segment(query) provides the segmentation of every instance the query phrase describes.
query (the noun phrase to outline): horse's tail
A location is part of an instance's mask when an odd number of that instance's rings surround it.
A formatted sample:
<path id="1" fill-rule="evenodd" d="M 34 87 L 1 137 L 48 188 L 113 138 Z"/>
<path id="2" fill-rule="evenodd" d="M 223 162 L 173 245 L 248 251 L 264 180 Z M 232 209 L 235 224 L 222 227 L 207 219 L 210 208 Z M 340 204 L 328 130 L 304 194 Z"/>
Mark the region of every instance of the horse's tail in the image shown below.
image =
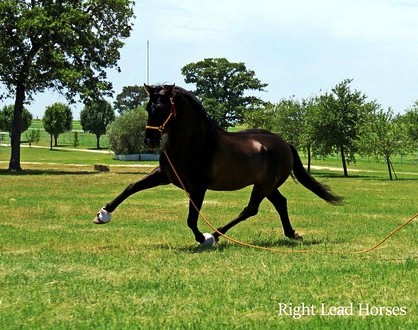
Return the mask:
<path id="1" fill-rule="evenodd" d="M 314 178 L 306 171 L 298 154 L 296 150 L 293 146 L 289 144 L 293 157 L 294 161 L 293 168 L 293 173 L 298 181 L 305 187 L 324 200 L 332 204 L 342 204 L 343 198 L 333 193 L 330 188 L 326 185 L 319 182 Z"/>

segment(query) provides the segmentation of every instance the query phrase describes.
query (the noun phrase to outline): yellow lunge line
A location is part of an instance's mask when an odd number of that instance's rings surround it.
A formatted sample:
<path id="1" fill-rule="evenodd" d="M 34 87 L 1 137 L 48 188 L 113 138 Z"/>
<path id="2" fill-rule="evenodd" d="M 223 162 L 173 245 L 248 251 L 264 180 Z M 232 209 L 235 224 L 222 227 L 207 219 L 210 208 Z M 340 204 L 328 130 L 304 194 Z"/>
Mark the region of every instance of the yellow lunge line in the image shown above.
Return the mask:
<path id="1" fill-rule="evenodd" d="M 167 159 L 174 173 L 182 188 L 187 195 L 191 203 L 201 217 L 209 227 L 221 236 L 231 242 L 244 246 L 273 252 L 282 253 L 332 253 L 345 254 L 349 253 L 356 254 L 361 254 L 370 252 L 375 249 L 381 245 L 386 241 L 393 236 L 404 227 L 411 223 L 414 219 L 418 217 L 418 213 L 417 213 L 400 226 L 396 228 L 382 240 L 370 248 L 358 251 L 349 252 L 335 251 L 300 250 L 286 250 L 259 246 L 248 243 L 243 242 L 235 239 L 222 233 L 211 224 L 200 210 L 195 204 L 181 179 L 173 165 L 168 155 L 165 150 L 163 152 Z"/>

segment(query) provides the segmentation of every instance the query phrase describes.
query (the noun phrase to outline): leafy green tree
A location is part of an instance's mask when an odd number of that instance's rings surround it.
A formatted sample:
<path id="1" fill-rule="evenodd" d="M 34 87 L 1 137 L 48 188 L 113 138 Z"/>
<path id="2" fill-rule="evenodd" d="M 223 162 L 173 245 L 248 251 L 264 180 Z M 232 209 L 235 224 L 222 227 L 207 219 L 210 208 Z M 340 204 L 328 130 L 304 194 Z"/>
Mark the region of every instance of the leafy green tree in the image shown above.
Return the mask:
<path id="1" fill-rule="evenodd" d="M 418 101 L 416 101 L 414 105 L 407 110 L 406 113 L 399 117 L 400 121 L 405 124 L 407 132 L 411 142 L 411 147 L 416 151 L 418 148 Z"/>
<path id="2" fill-rule="evenodd" d="M 294 98 L 281 99 L 278 104 L 271 104 L 267 107 L 258 111 L 252 112 L 245 116 L 248 126 L 254 128 L 262 128 L 271 131 L 280 135 L 297 149 L 302 148 L 302 141 L 301 141 L 304 123 L 304 119 L 305 115 L 304 110 L 299 101 Z"/>
<path id="3" fill-rule="evenodd" d="M 111 150 L 115 152 L 115 154 L 137 154 L 147 149 L 143 142 L 145 137 L 145 128 L 147 121 L 147 113 L 143 107 L 138 107 L 138 108 L 125 112 L 108 126 L 107 133 Z"/>
<path id="4" fill-rule="evenodd" d="M 276 115 L 274 119 L 274 126 L 273 130 L 280 135 L 285 139 L 297 149 L 304 147 L 304 144 L 302 140 L 304 127 L 305 115 L 305 108 L 301 105 L 299 101 L 293 98 L 286 99 L 282 99 L 277 105 L 276 110 Z"/>
<path id="5" fill-rule="evenodd" d="M 80 122 L 83 129 L 85 131 L 95 134 L 97 143 L 96 142 L 97 149 L 100 149 L 100 136 L 105 135 L 106 131 L 108 125 L 115 120 L 115 114 L 112 108 L 111 104 L 104 100 L 96 100 L 98 101 L 92 102 L 84 107 L 80 114 Z"/>
<path id="6" fill-rule="evenodd" d="M 346 79 L 334 87 L 331 93 L 326 93 L 318 97 L 317 110 L 314 119 L 315 141 L 315 145 L 316 152 L 322 156 L 326 156 L 334 152 L 341 154 L 344 176 L 348 176 L 347 163 L 355 160 L 355 154 L 357 151 L 357 141 L 359 137 L 359 128 L 364 117 L 364 113 L 370 111 L 376 107 L 375 102 L 366 102 L 367 97 L 359 91 L 352 91 L 350 85 L 353 79 Z"/>
<path id="7" fill-rule="evenodd" d="M 305 147 L 307 154 L 307 168 L 310 173 L 314 147 L 316 143 L 316 120 L 318 116 L 319 109 L 317 100 L 317 97 L 310 97 L 306 99 L 303 99 L 300 104 L 303 110 L 303 114 L 302 121 L 303 129 L 300 136 L 301 144 Z"/>
<path id="8" fill-rule="evenodd" d="M 196 88 L 195 94 L 202 100 L 203 105 L 211 116 L 219 125 L 225 129 L 237 123 L 242 123 L 244 120 L 244 114 L 246 110 L 254 110 L 265 104 L 260 98 L 253 96 L 248 96 L 248 92 L 253 91 L 263 91 L 267 84 L 263 83 L 255 76 L 255 72 L 246 68 L 245 64 L 241 62 L 237 63 L 230 62 L 224 58 L 209 58 L 198 62 L 188 64 L 181 69 L 181 73 L 185 76 L 185 82 L 195 84 Z"/>
<path id="9" fill-rule="evenodd" d="M 26 138 L 29 144 L 30 149 L 33 143 L 38 143 L 40 140 L 40 130 L 38 129 L 32 129 L 26 132 Z"/>
<path id="10" fill-rule="evenodd" d="M 273 131 L 275 127 L 275 117 L 277 113 L 277 105 L 273 103 L 267 102 L 263 106 L 258 109 L 258 111 L 247 111 L 244 115 L 244 121 L 245 125 L 249 128 L 256 129 L 264 129 L 269 131 Z"/>
<path id="11" fill-rule="evenodd" d="M 408 152 L 408 139 L 406 127 L 401 121 L 395 119 L 393 112 L 390 108 L 386 111 L 380 108 L 377 108 L 371 113 L 367 115 L 367 119 L 362 126 L 360 136 L 358 141 L 359 151 L 361 155 L 373 156 L 378 159 L 382 157 L 386 160 L 390 180 L 393 179 L 392 171 L 393 167 L 391 161 L 391 157 L 396 154 L 403 154 Z"/>
<path id="12" fill-rule="evenodd" d="M 0 112 L 0 131 L 8 132 L 10 137 L 11 135 L 12 137 L 13 120 L 14 112 L 14 108 L 13 104 L 8 106 L 4 106 Z M 22 132 L 26 131 L 30 126 L 33 118 L 32 114 L 25 108 L 23 108 L 21 122 Z"/>
<path id="13" fill-rule="evenodd" d="M 140 106 L 144 106 L 148 100 L 148 95 L 144 87 L 135 85 L 136 86 L 127 86 L 123 87 L 122 92 L 118 94 L 114 103 L 114 108 L 121 114 L 126 111 L 134 109 Z"/>
<path id="14" fill-rule="evenodd" d="M 69 106 L 65 104 L 57 102 L 52 105 L 47 107 L 42 120 L 45 131 L 50 134 L 51 138 L 50 143 L 50 147 L 52 151 L 52 141 L 54 137 L 54 145 L 56 148 L 58 141 L 59 134 L 72 130 L 72 123 L 73 119 L 72 112 Z"/>
<path id="15" fill-rule="evenodd" d="M 1 97 L 14 97 L 14 115 L 11 140 L 12 148 L 9 169 L 13 171 L 21 170 L 20 161 L 20 138 L 22 130 L 22 116 L 24 103 L 35 94 L 51 88 L 65 94 L 69 100 L 73 100 L 78 94 L 83 100 L 103 94 L 111 94 L 112 86 L 107 80 L 108 68 L 116 68 L 120 55 L 119 50 L 123 45 L 122 39 L 129 37 L 131 30 L 130 20 L 133 16 L 133 0 L 96 1 L 92 0 L 63 0 L 59 1 L 45 0 L 1 0 L 0 8 L 0 79 L 6 90 Z"/>
<path id="16" fill-rule="evenodd" d="M 311 160 L 311 147 L 313 139 L 313 131 L 310 116 L 314 107 L 314 99 L 312 98 L 299 101 L 294 98 L 282 99 L 278 104 L 268 103 L 262 108 L 257 111 L 247 112 L 245 115 L 245 124 L 250 128 L 260 128 L 280 134 L 283 137 L 290 143 L 298 149 L 306 149 L 308 156 L 308 170 L 310 170 Z"/>

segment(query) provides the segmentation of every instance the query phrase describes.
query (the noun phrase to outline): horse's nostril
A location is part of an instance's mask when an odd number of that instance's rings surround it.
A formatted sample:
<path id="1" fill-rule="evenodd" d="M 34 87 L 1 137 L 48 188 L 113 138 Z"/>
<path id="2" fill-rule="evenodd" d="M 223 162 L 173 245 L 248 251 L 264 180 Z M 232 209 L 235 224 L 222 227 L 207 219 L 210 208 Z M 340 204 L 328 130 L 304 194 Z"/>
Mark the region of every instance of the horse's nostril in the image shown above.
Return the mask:
<path id="1" fill-rule="evenodd" d="M 147 138 L 144 140 L 145 145 L 149 148 L 153 148 L 153 144 L 151 139 Z"/>

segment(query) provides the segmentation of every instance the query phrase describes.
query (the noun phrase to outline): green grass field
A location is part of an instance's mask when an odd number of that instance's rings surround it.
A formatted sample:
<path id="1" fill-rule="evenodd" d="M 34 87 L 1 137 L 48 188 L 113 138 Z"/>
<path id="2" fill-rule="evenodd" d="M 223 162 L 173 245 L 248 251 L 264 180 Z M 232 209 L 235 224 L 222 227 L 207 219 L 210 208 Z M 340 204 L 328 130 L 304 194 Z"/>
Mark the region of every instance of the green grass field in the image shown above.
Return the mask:
<path id="1" fill-rule="evenodd" d="M 244 242 L 281 250 L 278 252 L 263 251 L 233 244 L 222 239 L 216 248 L 199 248 L 185 222 L 188 202 L 184 192 L 170 185 L 138 193 L 127 200 L 116 210 L 110 224 L 97 226 L 92 223 L 95 213 L 107 202 L 118 194 L 130 183 L 144 176 L 152 169 L 148 164 L 131 168 L 132 162 L 113 161 L 111 155 L 22 148 L 23 174 L 7 173 L 8 148 L 0 148 L 0 238 L 0 329 L 316 329 L 416 329 L 418 322 L 418 283 L 417 219 L 408 225 L 377 249 L 365 254 L 352 253 L 371 247 L 417 212 L 418 166 L 413 161 L 395 163 L 399 180 L 389 182 L 384 164 L 362 161 L 358 162 L 349 178 L 343 178 L 340 172 L 328 170 L 314 170 L 314 175 L 346 198 L 344 206 L 329 206 L 300 185 L 288 180 L 281 190 L 288 199 L 289 212 L 293 226 L 304 235 L 304 242 L 294 242 L 283 237 L 281 225 L 273 208 L 268 202 L 263 202 L 258 215 L 232 229 L 228 234 Z M 202 213 L 216 226 L 220 226 L 236 216 L 248 202 L 250 188 L 234 192 L 208 192 Z M 93 163 L 109 164 L 110 173 L 93 172 Z M 339 167 L 338 160 L 329 160 L 318 164 Z M 200 227 L 204 233 L 211 230 L 200 220 Z"/>

